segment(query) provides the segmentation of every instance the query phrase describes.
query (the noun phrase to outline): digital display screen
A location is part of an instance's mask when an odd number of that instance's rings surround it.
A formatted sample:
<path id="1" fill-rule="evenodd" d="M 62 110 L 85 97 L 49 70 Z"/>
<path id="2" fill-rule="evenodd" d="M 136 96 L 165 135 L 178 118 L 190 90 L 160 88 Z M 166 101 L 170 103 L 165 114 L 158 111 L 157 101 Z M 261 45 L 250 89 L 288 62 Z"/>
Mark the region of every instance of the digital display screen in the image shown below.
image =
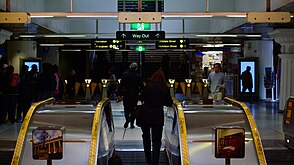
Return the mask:
<path id="1" fill-rule="evenodd" d="M 240 61 L 240 71 L 239 75 L 241 76 L 242 72 L 244 72 L 245 71 L 247 66 L 250 66 L 251 68 L 250 72 L 251 72 L 252 75 L 253 85 L 252 91 L 254 94 L 255 90 L 255 68 L 256 70 L 255 65 L 255 61 Z M 242 92 L 242 81 L 240 78 L 240 92 Z M 249 91 L 247 88 L 245 92 L 249 92 Z"/>
<path id="2" fill-rule="evenodd" d="M 27 65 L 29 67 L 28 71 L 31 71 L 32 67 L 32 65 L 35 65 L 33 64 L 37 65 L 38 71 L 39 73 L 40 69 L 40 62 L 38 61 L 26 61 L 25 60 L 24 65 Z"/>

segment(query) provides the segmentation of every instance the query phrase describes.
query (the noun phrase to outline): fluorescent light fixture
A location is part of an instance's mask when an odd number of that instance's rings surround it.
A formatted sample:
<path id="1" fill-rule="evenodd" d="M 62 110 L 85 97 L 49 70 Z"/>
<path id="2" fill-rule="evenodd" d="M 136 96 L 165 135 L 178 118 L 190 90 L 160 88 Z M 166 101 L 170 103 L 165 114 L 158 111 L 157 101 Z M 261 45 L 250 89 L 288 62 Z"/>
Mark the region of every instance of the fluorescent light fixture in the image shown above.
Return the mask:
<path id="1" fill-rule="evenodd" d="M 64 43 L 65 46 L 91 46 L 91 43 Z"/>
<path id="2" fill-rule="evenodd" d="M 78 34 L 75 35 L 75 34 L 71 35 L 45 35 L 42 37 L 56 37 L 54 38 L 61 37 L 70 37 L 68 38 L 73 37 L 78 38 L 82 38 L 86 37 L 86 35 L 82 35 Z"/>
<path id="3" fill-rule="evenodd" d="M 38 37 L 36 35 L 19 35 L 20 38 L 31 38 Z"/>
<path id="4" fill-rule="evenodd" d="M 55 16 L 50 16 L 42 15 L 44 16 L 40 15 L 38 16 L 30 16 L 30 18 L 53 18 Z"/>
<path id="5" fill-rule="evenodd" d="M 40 46 L 64 46 L 64 44 L 40 44 Z"/>
<path id="6" fill-rule="evenodd" d="M 214 16 L 212 15 L 164 15 L 166 16 L 163 15 L 164 18 L 210 18 Z"/>
<path id="7" fill-rule="evenodd" d="M 78 52 L 82 50 L 80 49 L 63 49 L 60 51 L 67 52 Z"/>
<path id="8" fill-rule="evenodd" d="M 224 45 L 222 44 L 208 44 L 206 45 L 201 46 L 203 47 L 224 47 Z"/>
<path id="9" fill-rule="evenodd" d="M 262 37 L 262 35 L 242 35 L 240 36 L 249 37 Z M 238 34 L 238 36 L 239 36 L 239 35 Z"/>
<path id="10" fill-rule="evenodd" d="M 228 46 L 241 46 L 241 44 L 223 44 L 221 45 Z"/>
<path id="11" fill-rule="evenodd" d="M 204 34 L 202 35 L 194 35 L 197 37 L 239 37 L 237 35 L 223 34 L 210 34 L 212 35 L 208 34 Z"/>
<path id="12" fill-rule="evenodd" d="M 248 17 L 244 14 L 245 15 L 226 15 L 226 17 L 235 18 L 244 18 Z"/>
<path id="13" fill-rule="evenodd" d="M 69 15 L 65 17 L 72 18 L 117 18 L 118 16 L 107 15 L 103 16 L 99 15 Z"/>

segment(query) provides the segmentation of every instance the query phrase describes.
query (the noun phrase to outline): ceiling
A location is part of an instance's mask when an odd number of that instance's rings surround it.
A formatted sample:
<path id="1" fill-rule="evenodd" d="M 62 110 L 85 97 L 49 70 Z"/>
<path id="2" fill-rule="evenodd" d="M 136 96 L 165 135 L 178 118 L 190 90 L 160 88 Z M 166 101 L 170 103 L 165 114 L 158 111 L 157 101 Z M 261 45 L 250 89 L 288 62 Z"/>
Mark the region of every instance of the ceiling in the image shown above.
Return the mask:
<path id="1" fill-rule="evenodd" d="M 277 23 L 246 23 L 242 25 L 232 29 L 223 34 L 261 34 L 262 38 L 258 37 L 254 38 L 250 38 L 250 40 L 258 39 L 259 40 L 261 39 L 266 40 L 271 38 L 267 34 L 274 29 L 281 28 L 294 28 L 294 19 L 292 18 L 290 23 L 281 24 Z M 7 30 L 13 32 L 12 40 L 13 39 L 19 40 L 18 35 L 23 34 L 53 34 L 55 33 L 34 23 L 28 24 L 0 24 L 0 29 Z M 244 40 L 249 40 L 245 37 L 198 37 L 196 38 L 191 38 L 190 43 L 192 44 L 192 48 L 197 47 L 201 47 L 198 45 L 209 43 L 227 43 L 229 44 L 240 43 L 242 44 Z M 44 38 L 34 38 L 32 39 L 38 41 L 38 43 L 90 43 L 90 39 L 82 39 L 60 38 Z M 294 2 L 280 8 L 275 11 L 286 11 L 294 13 Z M 33 38 L 23 38 L 23 40 L 30 40 Z"/>

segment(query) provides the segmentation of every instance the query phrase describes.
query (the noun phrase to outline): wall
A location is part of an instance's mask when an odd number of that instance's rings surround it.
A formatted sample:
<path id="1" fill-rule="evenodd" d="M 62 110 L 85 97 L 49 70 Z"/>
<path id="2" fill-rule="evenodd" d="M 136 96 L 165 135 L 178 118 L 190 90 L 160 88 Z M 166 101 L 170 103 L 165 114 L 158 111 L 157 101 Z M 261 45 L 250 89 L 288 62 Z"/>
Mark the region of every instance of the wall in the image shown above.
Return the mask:
<path id="1" fill-rule="evenodd" d="M 263 77 L 265 76 L 265 67 L 272 67 L 272 71 L 274 69 L 273 66 L 273 41 L 245 41 L 244 44 L 244 57 L 258 57 L 259 64 L 259 96 L 261 100 L 267 99 L 266 98 L 266 90 L 265 90 Z"/>
<path id="2" fill-rule="evenodd" d="M 37 56 L 37 51 L 36 42 L 34 41 L 9 41 L 8 40 L 7 45 L 8 65 L 13 65 L 15 69 L 15 72 L 18 73 L 20 72 L 20 59 L 29 58 L 36 58 Z"/>

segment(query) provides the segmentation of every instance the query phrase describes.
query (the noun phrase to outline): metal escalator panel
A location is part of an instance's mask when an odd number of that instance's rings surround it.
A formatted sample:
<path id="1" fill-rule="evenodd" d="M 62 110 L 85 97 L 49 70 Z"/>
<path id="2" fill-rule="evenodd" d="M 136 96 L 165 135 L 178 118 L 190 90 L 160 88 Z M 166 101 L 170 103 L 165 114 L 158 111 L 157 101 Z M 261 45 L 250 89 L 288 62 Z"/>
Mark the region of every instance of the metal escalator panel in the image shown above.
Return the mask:
<path id="1" fill-rule="evenodd" d="M 90 148 L 88 165 L 103 165 L 108 164 L 108 161 L 113 151 L 114 147 L 114 126 L 113 122 L 112 111 L 109 99 L 106 98 L 104 99 L 98 103 L 94 116 L 92 128 L 92 135 Z"/>
<path id="2" fill-rule="evenodd" d="M 111 108 L 109 108 L 107 100 L 103 100 L 96 108 L 94 105 L 52 105 L 55 99 L 49 99 L 35 104 L 31 107 L 24 121 L 18 137 L 14 155 L 11 164 L 15 165 L 19 164 L 28 165 L 26 164 L 34 165 L 45 164 L 47 163 L 46 159 L 50 158 L 53 164 L 57 165 L 70 164 L 96 164 L 106 164 L 109 151 L 112 150 L 113 125 L 111 113 Z M 50 135 L 42 143 L 38 144 L 35 143 L 33 137 L 37 138 L 31 133 L 35 130 L 41 128 L 52 128 L 58 127 L 62 128 L 62 141 L 58 141 L 57 143 L 53 143 L 56 138 Z M 55 160 L 51 159 L 56 152 L 60 153 L 60 149 L 62 155 L 60 160 Z M 44 160 L 36 160 L 40 158 L 40 154 Z"/>
<path id="3" fill-rule="evenodd" d="M 183 108 L 185 118 L 187 134 L 189 157 L 190 164 L 197 165 L 203 165 L 207 164 L 212 165 L 223 164 L 225 160 L 224 158 L 216 158 L 216 148 L 215 150 L 216 136 L 215 129 L 220 127 L 227 128 L 241 128 L 245 130 L 245 154 L 244 158 L 230 158 L 231 163 L 240 165 L 255 164 L 266 164 L 257 128 L 248 108 L 247 107 L 237 106 L 237 104 L 232 104 L 232 100 L 225 99 L 225 102 L 231 104 L 227 105 L 213 105 L 209 106 L 197 105 L 190 105 Z"/>
<path id="4" fill-rule="evenodd" d="M 177 165 L 177 164 L 188 165 L 190 164 L 189 156 L 188 143 L 187 138 L 186 123 L 183 110 L 180 102 L 175 99 L 174 100 L 174 105 L 171 107 L 167 108 L 166 119 L 165 117 L 164 138 L 164 143 L 167 154 L 168 159 L 170 164 Z"/>
<path id="5" fill-rule="evenodd" d="M 35 103 L 32 105 L 27 113 L 26 117 L 25 117 L 20 131 L 18 137 L 12 160 L 11 164 L 14 165 L 22 164 L 20 163 L 21 159 L 23 156 L 23 150 L 25 150 L 26 141 L 28 140 L 27 138 L 28 128 L 32 117 L 35 110 L 40 108 L 44 106 L 47 103 L 53 103 L 54 101 L 54 99 L 52 98 L 36 103 Z"/>

